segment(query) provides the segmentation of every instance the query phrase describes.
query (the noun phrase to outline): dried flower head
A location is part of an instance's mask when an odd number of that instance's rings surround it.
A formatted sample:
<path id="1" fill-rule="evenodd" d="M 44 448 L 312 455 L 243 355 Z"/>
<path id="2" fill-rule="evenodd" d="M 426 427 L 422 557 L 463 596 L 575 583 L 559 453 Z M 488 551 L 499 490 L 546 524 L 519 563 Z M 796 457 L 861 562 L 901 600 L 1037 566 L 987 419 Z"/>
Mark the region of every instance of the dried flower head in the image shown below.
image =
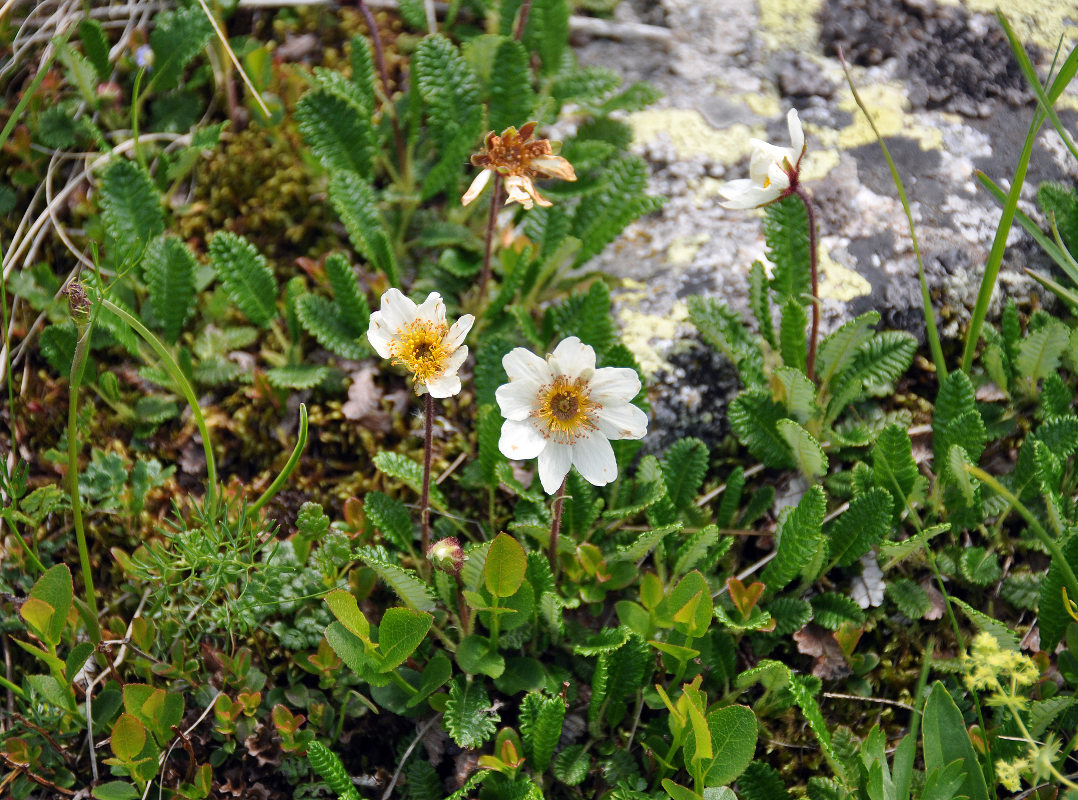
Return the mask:
<path id="1" fill-rule="evenodd" d="M 509 202 L 518 202 L 529 210 L 535 202 L 542 206 L 552 205 L 534 188 L 533 179 L 540 177 L 552 177 L 575 182 L 576 176 L 572 166 L 565 158 L 556 155 L 556 144 L 546 139 L 532 139 L 537 122 L 528 122 L 518 131 L 513 127 L 506 128 L 500 136 L 492 131 L 487 135 L 484 150 L 471 156 L 471 164 L 482 169 L 462 198 L 462 205 L 468 205 L 480 194 L 491 177 L 495 172 L 502 176 Z"/>
<path id="2" fill-rule="evenodd" d="M 429 391 L 433 398 L 446 398 L 460 393 L 461 385 L 457 372 L 467 357 L 468 349 L 463 342 L 474 321 L 474 317 L 469 314 L 463 316 L 451 326 L 447 324 L 445 306 L 438 292 L 432 292 L 420 306 L 396 289 L 390 289 L 382 295 L 380 310 L 371 313 L 368 334 L 369 342 L 379 355 L 405 367 L 414 375 L 416 394 Z"/>
<path id="3" fill-rule="evenodd" d="M 89 322 L 92 309 L 91 303 L 83 285 L 78 280 L 72 280 L 64 290 L 67 295 L 70 314 L 77 327 L 81 330 Z"/>

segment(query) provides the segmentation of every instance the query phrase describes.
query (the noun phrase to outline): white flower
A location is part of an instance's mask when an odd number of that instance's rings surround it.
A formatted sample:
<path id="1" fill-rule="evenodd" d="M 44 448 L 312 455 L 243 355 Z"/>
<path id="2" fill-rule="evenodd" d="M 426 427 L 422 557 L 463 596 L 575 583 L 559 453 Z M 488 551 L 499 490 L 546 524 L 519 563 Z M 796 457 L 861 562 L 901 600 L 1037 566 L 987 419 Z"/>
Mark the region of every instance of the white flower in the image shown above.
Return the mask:
<path id="1" fill-rule="evenodd" d="M 750 178 L 728 181 L 719 188 L 719 193 L 727 199 L 721 205 L 731 209 L 748 209 L 766 205 L 787 195 L 796 183 L 801 159 L 805 151 L 805 140 L 803 131 L 796 109 L 791 109 L 787 116 L 791 147 L 781 147 L 756 139 L 751 139 Z"/>
<path id="2" fill-rule="evenodd" d="M 617 465 L 610 440 L 643 438 L 647 428 L 647 414 L 630 403 L 642 386 L 634 369 L 608 367 L 595 369 L 595 351 L 574 336 L 562 341 L 545 360 L 523 348 L 516 348 L 503 358 L 502 362 L 510 381 L 496 389 L 496 399 L 505 418 L 498 447 L 508 458 L 518 460 L 538 457 L 538 473 L 546 494 L 555 494 L 572 466 L 589 482 L 597 486 L 607 485 L 617 477 Z"/>
<path id="3" fill-rule="evenodd" d="M 414 375 L 416 393 L 421 394 L 428 390 L 434 398 L 446 398 L 460 393 L 461 385 L 457 372 L 467 357 L 468 349 L 463 342 L 474 321 L 474 317 L 469 314 L 463 316 L 450 327 L 447 323 L 444 304 L 438 292 L 431 292 L 424 302 L 418 305 L 397 289 L 390 289 L 382 295 L 380 310 L 371 313 L 368 334 L 369 342 L 379 355 L 405 367 Z"/>
<path id="4" fill-rule="evenodd" d="M 154 63 L 154 53 L 152 49 L 149 45 L 144 44 L 138 47 L 134 54 L 134 59 L 137 66 L 141 68 L 151 69 Z"/>

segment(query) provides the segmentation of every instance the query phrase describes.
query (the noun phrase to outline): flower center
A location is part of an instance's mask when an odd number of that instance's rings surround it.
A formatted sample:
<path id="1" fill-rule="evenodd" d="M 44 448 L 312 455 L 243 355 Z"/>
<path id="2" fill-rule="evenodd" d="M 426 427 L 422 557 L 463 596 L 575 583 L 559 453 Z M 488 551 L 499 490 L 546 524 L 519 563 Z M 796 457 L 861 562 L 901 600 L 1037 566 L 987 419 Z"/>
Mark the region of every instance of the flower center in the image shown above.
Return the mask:
<path id="1" fill-rule="evenodd" d="M 417 382 L 426 383 L 444 371 L 447 359 L 450 354 L 443 341 L 448 332 L 448 325 L 417 319 L 400 329 L 389 346 L 394 363 L 401 364 L 413 373 Z"/>
<path id="2" fill-rule="evenodd" d="M 570 444 L 597 427 L 594 421 L 595 412 L 601 407 L 591 399 L 587 382 L 582 377 L 571 381 L 567 376 L 557 375 L 553 383 L 541 387 L 537 396 L 537 409 L 531 413 L 541 421 L 541 433 L 547 438 L 553 438 L 562 444 Z"/>

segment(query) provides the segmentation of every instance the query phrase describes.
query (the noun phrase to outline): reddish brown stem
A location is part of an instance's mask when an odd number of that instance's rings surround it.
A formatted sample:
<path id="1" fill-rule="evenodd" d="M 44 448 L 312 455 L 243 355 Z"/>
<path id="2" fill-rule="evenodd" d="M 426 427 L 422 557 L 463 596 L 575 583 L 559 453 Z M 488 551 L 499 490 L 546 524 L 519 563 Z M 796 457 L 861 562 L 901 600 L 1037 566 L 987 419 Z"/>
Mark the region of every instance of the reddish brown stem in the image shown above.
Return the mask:
<path id="1" fill-rule="evenodd" d="M 810 266 L 812 306 L 812 314 L 811 327 L 806 366 L 809 379 L 814 381 L 820 318 L 818 278 L 817 234 L 813 206 L 809 192 L 800 183 L 796 183 L 793 190 L 801 200 L 807 213 L 809 234 Z"/>
<path id="2" fill-rule="evenodd" d="M 425 396 L 425 434 L 423 474 L 420 505 L 421 515 L 421 551 L 425 556 L 430 546 L 430 510 L 429 505 L 430 481 L 433 445 L 432 436 L 434 409 L 434 399 L 428 391 Z"/>
<path id="3" fill-rule="evenodd" d="M 486 295 L 487 286 L 491 277 L 491 266 L 493 246 L 497 217 L 501 203 L 501 186 L 502 182 L 501 175 L 495 172 L 492 183 L 492 194 L 486 230 L 486 235 L 484 257 L 478 291 L 478 302 L 481 307 Z"/>
<path id="4" fill-rule="evenodd" d="M 518 41 L 521 39 L 526 26 L 532 4 L 532 0 L 523 0 L 520 9 L 517 25 L 514 34 L 514 38 Z"/>
<path id="5" fill-rule="evenodd" d="M 406 169 L 406 152 L 404 139 L 392 101 L 392 95 L 389 77 L 380 35 L 375 17 L 363 0 L 357 0 L 357 6 L 364 18 L 370 31 L 373 45 L 376 66 L 378 70 L 384 93 L 386 106 L 385 111 L 389 116 L 393 128 L 400 170 Z"/>
<path id="6" fill-rule="evenodd" d="M 558 564 L 557 547 L 561 524 L 563 505 L 567 483 L 567 474 L 562 483 L 554 500 L 553 515 L 549 547 L 549 558 L 552 572 L 556 577 L 558 573 Z"/>

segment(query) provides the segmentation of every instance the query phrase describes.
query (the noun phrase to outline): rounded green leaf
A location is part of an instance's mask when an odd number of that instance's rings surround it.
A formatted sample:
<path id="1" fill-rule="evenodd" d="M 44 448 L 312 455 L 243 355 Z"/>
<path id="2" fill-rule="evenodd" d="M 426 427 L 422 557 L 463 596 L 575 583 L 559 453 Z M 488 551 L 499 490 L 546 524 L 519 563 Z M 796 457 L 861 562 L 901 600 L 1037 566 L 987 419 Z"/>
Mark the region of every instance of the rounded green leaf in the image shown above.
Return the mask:
<path id="1" fill-rule="evenodd" d="M 706 773 L 705 782 L 707 786 L 721 786 L 734 781 L 745 769 L 752 760 L 756 748 L 757 734 L 757 723 L 754 713 L 747 706 L 733 705 L 719 709 L 708 714 L 707 721 L 712 739 L 713 757 Z"/>
<path id="2" fill-rule="evenodd" d="M 523 547 L 511 536 L 501 532 L 491 544 L 484 567 L 484 577 L 486 588 L 492 596 L 502 598 L 509 597 L 516 593 L 524 579 L 527 566 L 527 558 Z"/>
<path id="3" fill-rule="evenodd" d="M 492 649 L 487 638 L 477 635 L 470 635 L 461 641 L 456 654 L 456 658 L 459 665 L 466 673 L 473 674 L 481 673 L 494 678 L 499 678 L 505 670 L 505 659 L 500 653 Z"/>
<path id="4" fill-rule="evenodd" d="M 385 662 L 379 671 L 386 672 L 396 667 L 415 652 L 424 639 L 432 624 L 434 618 L 426 612 L 397 607 L 386 610 L 379 627 L 379 652 Z"/>
<path id="5" fill-rule="evenodd" d="M 140 753 L 146 741 L 146 730 L 142 723 L 131 714 L 123 713 L 117 720 L 113 727 L 111 738 L 111 747 L 117 758 L 124 762 L 130 762 Z"/>

